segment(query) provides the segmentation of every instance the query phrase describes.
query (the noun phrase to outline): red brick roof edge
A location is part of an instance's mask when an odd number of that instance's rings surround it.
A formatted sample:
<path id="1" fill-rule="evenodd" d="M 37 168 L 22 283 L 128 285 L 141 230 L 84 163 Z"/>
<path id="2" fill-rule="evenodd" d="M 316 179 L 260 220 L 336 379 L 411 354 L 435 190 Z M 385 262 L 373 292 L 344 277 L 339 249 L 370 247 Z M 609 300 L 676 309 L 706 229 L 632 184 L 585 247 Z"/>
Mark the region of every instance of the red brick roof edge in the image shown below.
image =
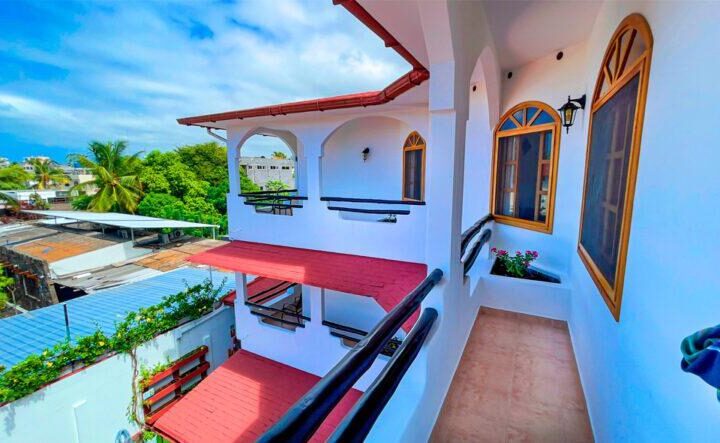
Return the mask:
<path id="1" fill-rule="evenodd" d="M 386 47 L 392 48 L 412 66 L 412 70 L 381 90 L 286 103 L 262 107 L 196 116 L 176 119 L 179 124 L 209 127 L 203 123 L 267 116 L 274 116 L 317 111 L 321 111 L 381 105 L 389 102 L 411 89 L 419 85 L 429 78 L 429 71 L 374 18 L 355 0 L 332 0 L 335 5 L 341 5 L 383 40 Z"/>

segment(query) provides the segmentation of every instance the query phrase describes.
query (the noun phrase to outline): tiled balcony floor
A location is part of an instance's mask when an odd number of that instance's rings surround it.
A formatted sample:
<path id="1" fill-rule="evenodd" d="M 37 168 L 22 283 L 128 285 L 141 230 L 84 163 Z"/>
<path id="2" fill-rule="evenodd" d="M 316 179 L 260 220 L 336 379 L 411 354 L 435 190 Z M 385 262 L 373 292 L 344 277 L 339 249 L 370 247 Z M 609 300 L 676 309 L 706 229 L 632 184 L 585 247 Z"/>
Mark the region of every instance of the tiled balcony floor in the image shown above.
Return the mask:
<path id="1" fill-rule="evenodd" d="M 433 442 L 592 442 L 593 438 L 566 323 L 558 321 L 486 308 L 482 308 L 475 324 L 432 436 Z"/>

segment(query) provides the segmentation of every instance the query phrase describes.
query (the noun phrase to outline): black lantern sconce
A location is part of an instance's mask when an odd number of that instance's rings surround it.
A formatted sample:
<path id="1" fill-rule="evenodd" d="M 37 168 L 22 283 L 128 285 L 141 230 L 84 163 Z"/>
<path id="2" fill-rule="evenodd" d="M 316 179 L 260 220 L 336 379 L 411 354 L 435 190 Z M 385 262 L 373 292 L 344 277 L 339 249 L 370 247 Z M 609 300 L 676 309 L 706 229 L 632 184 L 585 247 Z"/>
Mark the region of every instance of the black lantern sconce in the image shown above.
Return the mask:
<path id="1" fill-rule="evenodd" d="M 365 147 L 362 151 L 362 157 L 363 161 L 366 161 L 369 156 L 370 152 L 370 148 L 369 147 Z"/>
<path id="2" fill-rule="evenodd" d="M 586 101 L 586 96 L 584 93 L 580 98 L 576 99 L 572 99 L 568 95 L 568 101 L 560 108 L 558 110 L 561 114 L 563 122 L 563 125 L 566 129 L 566 133 L 569 133 L 569 129 L 574 123 L 576 113 L 578 109 L 585 109 Z"/>

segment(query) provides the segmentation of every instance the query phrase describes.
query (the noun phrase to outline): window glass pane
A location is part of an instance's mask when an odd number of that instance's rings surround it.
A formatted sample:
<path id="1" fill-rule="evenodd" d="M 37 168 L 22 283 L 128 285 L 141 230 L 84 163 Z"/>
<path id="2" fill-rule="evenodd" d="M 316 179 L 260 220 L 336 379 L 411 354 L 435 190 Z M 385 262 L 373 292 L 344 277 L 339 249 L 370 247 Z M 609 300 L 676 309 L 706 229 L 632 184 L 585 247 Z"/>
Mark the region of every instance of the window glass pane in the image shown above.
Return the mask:
<path id="1" fill-rule="evenodd" d="M 403 196 L 410 199 L 418 200 L 422 200 L 422 161 L 423 149 L 416 149 L 414 150 L 409 150 L 404 152 L 405 160 L 405 170 Z"/>
<path id="2" fill-rule="evenodd" d="M 636 33 L 632 43 L 628 57 L 624 67 L 629 67 L 646 51 L 647 47 L 640 34 L 635 31 L 632 31 Z"/>
<path id="3" fill-rule="evenodd" d="M 541 165 L 541 168 L 540 191 L 547 192 L 549 189 L 549 173 L 550 167 L 549 163 L 545 163 Z"/>
<path id="4" fill-rule="evenodd" d="M 538 110 L 538 108 L 534 107 L 528 107 L 526 110 L 526 115 L 527 121 L 526 119 L 526 124 L 530 122 L 537 112 Z"/>
<path id="5" fill-rule="evenodd" d="M 499 138 L 498 147 L 498 161 L 496 167 L 495 195 L 496 193 L 495 212 L 501 215 L 511 216 L 532 221 L 537 220 L 536 205 L 538 201 L 538 182 L 540 150 L 540 144 L 546 132 Z"/>
<path id="6" fill-rule="evenodd" d="M 522 125 L 524 125 L 525 124 L 524 119 L 524 110 L 519 110 L 513 114 L 513 117 Z"/>
<path id="7" fill-rule="evenodd" d="M 553 139 L 552 138 L 552 132 L 548 131 L 545 134 L 544 139 L 545 137 L 543 148 L 543 160 L 548 160 L 551 158 L 552 148 Z"/>
<path id="8" fill-rule="evenodd" d="M 538 221 L 542 221 L 543 223 L 546 219 L 547 215 L 547 210 L 548 196 L 546 195 L 541 195 L 540 198 Z"/>
<path id="9" fill-rule="evenodd" d="M 535 121 L 534 120 L 533 126 L 538 125 L 550 123 L 554 122 L 553 118 L 546 112 L 545 111 L 541 111 L 541 113 Z"/>
<path id="10" fill-rule="evenodd" d="M 638 75 L 624 86 L 593 115 L 592 132 L 588 156 L 588 164 L 585 191 L 583 198 L 583 222 L 580 242 L 607 281 L 614 286 L 620 239 L 626 185 L 628 180 L 628 168 L 633 136 L 633 124 L 635 116 L 639 82 Z"/>
<path id="11" fill-rule="evenodd" d="M 508 130 L 517 128 L 517 126 L 513 123 L 511 119 L 508 118 L 503 124 L 500 129 L 501 130 Z"/>

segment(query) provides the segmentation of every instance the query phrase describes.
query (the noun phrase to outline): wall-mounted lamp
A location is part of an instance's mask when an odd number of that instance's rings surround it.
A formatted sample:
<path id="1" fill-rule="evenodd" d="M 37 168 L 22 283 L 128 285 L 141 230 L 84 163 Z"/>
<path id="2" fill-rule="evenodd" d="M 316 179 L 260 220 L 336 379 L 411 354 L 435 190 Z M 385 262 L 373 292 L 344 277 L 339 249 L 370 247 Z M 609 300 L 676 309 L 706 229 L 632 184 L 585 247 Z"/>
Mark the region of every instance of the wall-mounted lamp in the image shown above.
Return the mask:
<path id="1" fill-rule="evenodd" d="M 568 100 L 562 107 L 557 110 L 561 112 L 561 114 L 563 121 L 563 125 L 566 129 L 566 133 L 569 133 L 569 129 L 574 123 L 575 116 L 578 109 L 584 109 L 586 102 L 586 96 L 584 93 L 580 98 L 576 99 L 572 99 L 568 95 Z"/>
<path id="2" fill-rule="evenodd" d="M 363 161 L 366 161 L 369 156 L 370 152 L 370 148 L 369 147 L 365 147 L 362 151 L 362 157 Z"/>

